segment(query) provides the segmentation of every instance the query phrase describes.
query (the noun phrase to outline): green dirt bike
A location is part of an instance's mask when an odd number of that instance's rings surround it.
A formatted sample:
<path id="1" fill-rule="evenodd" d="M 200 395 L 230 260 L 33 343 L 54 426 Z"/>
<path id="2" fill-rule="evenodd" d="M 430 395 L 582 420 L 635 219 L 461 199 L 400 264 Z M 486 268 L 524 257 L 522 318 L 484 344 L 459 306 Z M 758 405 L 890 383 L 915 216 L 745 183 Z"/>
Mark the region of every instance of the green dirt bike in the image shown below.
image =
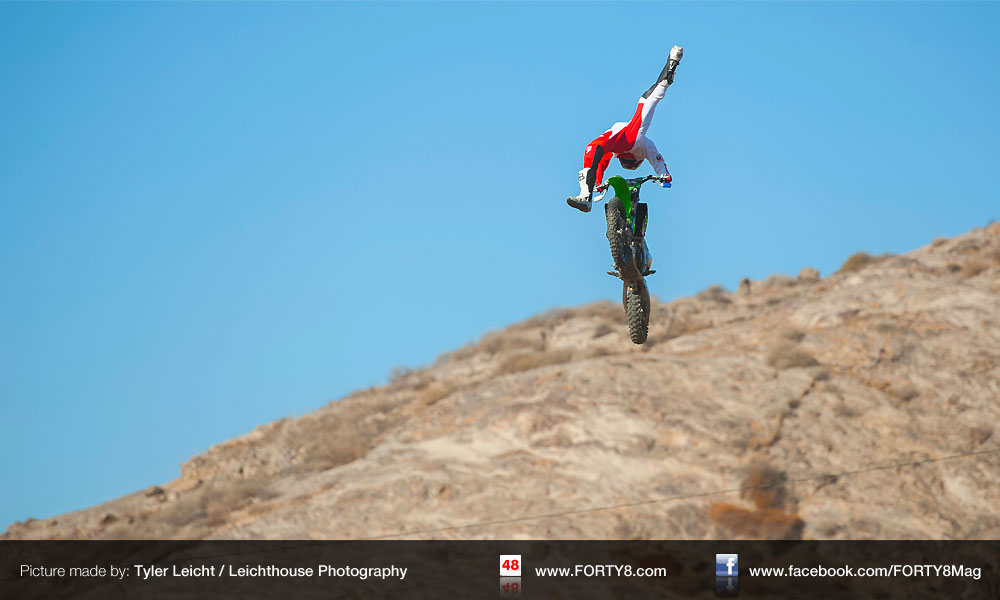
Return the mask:
<path id="1" fill-rule="evenodd" d="M 606 183 L 594 189 L 603 194 L 595 200 L 601 199 L 609 187 L 614 190 L 615 196 L 605 204 L 607 235 L 615 269 L 607 273 L 623 281 L 622 303 L 626 313 L 631 341 L 636 344 L 642 344 L 647 340 L 650 309 L 649 293 L 644 278 L 656 272 L 650 269 L 650 253 L 644 239 L 648 216 L 647 205 L 639 201 L 639 191 L 643 183 L 653 180 L 659 182 L 664 187 L 670 187 L 669 176 L 650 175 L 642 178 L 626 179 L 619 176 L 611 177 Z"/>

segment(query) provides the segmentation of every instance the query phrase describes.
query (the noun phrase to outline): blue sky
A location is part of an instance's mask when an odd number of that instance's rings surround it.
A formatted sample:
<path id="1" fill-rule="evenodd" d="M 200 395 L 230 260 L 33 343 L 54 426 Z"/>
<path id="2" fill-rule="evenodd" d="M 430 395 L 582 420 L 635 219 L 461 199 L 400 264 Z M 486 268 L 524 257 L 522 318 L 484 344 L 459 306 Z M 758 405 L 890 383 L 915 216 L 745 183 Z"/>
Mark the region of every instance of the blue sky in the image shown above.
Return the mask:
<path id="1" fill-rule="evenodd" d="M 687 48 L 674 85 L 658 108 L 650 132 L 676 180 L 672 190 L 649 189 L 649 241 L 656 258 L 652 292 L 664 300 L 692 294 L 706 287 L 812 266 L 829 275 L 854 251 L 901 252 L 1000 218 L 995 177 L 1000 135 L 999 3 L 559 3 L 97 3 L 0 4 L 0 480 L 0 524 L 82 508 L 178 476 L 178 464 L 210 446 L 281 417 L 303 414 L 357 388 L 380 384 L 396 365 L 418 366 L 487 332 L 547 309 L 618 297 L 620 290 L 605 273 L 609 263 L 600 209 L 586 216 L 567 207 L 586 143 L 616 121 L 628 119 L 675 43 Z"/>

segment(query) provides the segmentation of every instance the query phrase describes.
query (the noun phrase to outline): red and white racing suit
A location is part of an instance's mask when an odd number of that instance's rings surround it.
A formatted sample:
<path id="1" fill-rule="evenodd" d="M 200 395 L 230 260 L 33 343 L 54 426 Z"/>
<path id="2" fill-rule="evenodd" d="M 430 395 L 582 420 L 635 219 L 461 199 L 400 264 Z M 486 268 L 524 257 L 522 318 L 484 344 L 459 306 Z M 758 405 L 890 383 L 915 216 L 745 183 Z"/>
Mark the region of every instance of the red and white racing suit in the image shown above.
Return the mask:
<path id="1" fill-rule="evenodd" d="M 653 143 L 645 134 L 649 127 L 657 104 L 664 96 L 669 84 L 664 80 L 650 88 L 639 100 L 634 114 L 628 123 L 618 122 L 587 146 L 584 158 L 584 168 L 589 169 L 594 167 L 594 157 L 598 146 L 603 147 L 604 153 L 596 167 L 595 185 L 601 185 L 604 172 L 614 155 L 621 160 L 638 164 L 647 159 L 658 175 L 670 177 L 665 161 Z"/>

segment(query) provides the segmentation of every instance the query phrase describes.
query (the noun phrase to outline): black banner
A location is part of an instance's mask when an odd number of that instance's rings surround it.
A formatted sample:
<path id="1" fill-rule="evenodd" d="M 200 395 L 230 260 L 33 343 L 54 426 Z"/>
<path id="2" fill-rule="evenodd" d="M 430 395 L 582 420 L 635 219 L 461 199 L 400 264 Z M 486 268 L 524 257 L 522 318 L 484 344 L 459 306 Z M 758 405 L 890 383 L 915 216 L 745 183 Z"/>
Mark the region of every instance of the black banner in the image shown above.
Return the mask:
<path id="1" fill-rule="evenodd" d="M 0 546 L 0 597 L 20 599 L 272 598 L 363 599 L 374 598 L 440 599 L 469 598 L 605 598 L 618 600 L 646 598 L 907 598 L 1000 599 L 1000 541 L 694 541 L 361 541 L 1 541 Z"/>

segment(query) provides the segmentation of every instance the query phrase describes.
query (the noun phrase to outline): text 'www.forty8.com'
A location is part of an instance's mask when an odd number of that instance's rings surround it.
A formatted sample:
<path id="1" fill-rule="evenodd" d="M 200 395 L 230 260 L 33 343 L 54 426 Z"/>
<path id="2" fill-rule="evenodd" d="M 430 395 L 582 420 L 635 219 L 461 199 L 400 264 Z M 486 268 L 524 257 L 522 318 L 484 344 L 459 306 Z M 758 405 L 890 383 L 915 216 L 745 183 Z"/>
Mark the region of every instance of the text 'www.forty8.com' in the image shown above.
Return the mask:
<path id="1" fill-rule="evenodd" d="M 749 567 L 747 570 L 750 576 L 759 577 L 858 577 L 863 578 L 886 577 L 947 577 L 970 578 L 976 580 L 981 579 L 981 567 L 969 567 L 962 565 L 949 565 L 923 564 L 903 565 L 896 564 L 885 567 L 855 567 L 848 565 L 836 567 L 815 566 L 811 567 L 799 567 L 792 565 L 785 567 Z"/>
<path id="2" fill-rule="evenodd" d="M 601 564 L 597 565 L 585 564 L 578 564 L 572 567 L 535 567 L 535 575 L 539 577 L 664 577 L 668 575 L 666 567 L 634 567 L 630 565 Z"/>

